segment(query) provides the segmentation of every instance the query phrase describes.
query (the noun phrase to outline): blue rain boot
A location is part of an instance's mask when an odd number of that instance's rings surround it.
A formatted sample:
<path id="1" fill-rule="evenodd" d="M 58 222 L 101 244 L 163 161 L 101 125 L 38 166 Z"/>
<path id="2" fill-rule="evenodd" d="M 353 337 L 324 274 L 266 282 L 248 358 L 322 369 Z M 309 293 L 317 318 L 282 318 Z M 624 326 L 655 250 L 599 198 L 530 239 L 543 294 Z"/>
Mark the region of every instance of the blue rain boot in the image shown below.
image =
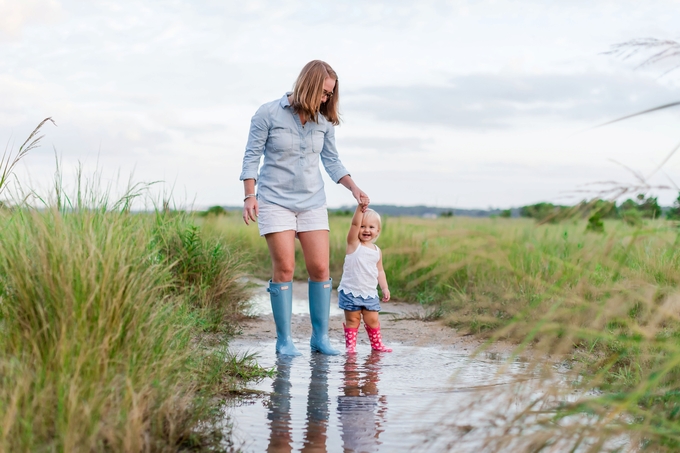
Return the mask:
<path id="1" fill-rule="evenodd" d="M 315 282 L 308 279 L 310 317 L 312 325 L 312 335 L 310 341 L 311 349 L 327 355 L 339 355 L 340 351 L 332 348 L 329 341 L 328 332 L 332 283 L 332 278 L 327 281 Z"/>
<path id="2" fill-rule="evenodd" d="M 267 290 L 270 294 L 271 305 L 276 327 L 277 338 L 276 347 L 276 352 L 283 355 L 298 356 L 301 354 L 294 345 L 292 340 L 291 333 L 292 297 L 292 282 L 274 283 L 270 280 Z"/>

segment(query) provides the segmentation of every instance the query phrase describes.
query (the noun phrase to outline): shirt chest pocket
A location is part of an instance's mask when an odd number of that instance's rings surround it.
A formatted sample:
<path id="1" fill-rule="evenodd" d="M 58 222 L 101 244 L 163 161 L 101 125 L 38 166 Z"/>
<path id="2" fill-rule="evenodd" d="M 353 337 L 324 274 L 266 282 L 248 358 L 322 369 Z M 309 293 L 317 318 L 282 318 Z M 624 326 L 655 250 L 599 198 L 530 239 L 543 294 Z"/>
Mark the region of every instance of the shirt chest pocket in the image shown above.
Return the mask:
<path id="1" fill-rule="evenodd" d="M 325 132 L 320 130 L 312 131 L 312 149 L 314 153 L 320 153 L 323 149 L 325 137 Z"/>
<path id="2" fill-rule="evenodd" d="M 292 149 L 292 134 L 289 130 L 281 128 L 270 129 L 268 139 L 268 143 L 272 149 L 279 151 L 287 151 Z"/>

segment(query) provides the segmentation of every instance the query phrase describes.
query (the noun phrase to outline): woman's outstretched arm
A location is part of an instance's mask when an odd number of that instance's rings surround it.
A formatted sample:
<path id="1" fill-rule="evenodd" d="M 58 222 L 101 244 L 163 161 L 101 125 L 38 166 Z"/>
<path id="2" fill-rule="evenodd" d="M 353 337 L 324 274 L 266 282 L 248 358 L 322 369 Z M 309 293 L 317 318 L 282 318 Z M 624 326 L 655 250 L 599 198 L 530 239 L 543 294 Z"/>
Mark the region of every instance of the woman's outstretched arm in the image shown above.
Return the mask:
<path id="1" fill-rule="evenodd" d="M 339 179 L 338 183 L 349 189 L 359 205 L 363 205 L 362 208 L 362 212 L 364 212 L 370 202 L 368 195 L 359 188 L 348 173 L 346 175 Z"/>

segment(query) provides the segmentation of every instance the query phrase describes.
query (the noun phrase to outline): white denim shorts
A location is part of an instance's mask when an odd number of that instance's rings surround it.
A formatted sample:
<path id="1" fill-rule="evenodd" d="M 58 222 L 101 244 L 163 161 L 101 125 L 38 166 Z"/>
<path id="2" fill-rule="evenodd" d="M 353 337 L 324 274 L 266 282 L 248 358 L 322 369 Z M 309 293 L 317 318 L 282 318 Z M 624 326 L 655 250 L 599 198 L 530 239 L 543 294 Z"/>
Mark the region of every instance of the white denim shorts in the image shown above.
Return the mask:
<path id="1" fill-rule="evenodd" d="M 327 205 L 311 210 L 299 212 L 295 212 L 275 204 L 259 201 L 259 215 L 257 219 L 260 235 L 265 236 L 266 234 L 292 230 L 297 233 L 301 232 L 321 230 L 329 230 L 329 226 Z"/>

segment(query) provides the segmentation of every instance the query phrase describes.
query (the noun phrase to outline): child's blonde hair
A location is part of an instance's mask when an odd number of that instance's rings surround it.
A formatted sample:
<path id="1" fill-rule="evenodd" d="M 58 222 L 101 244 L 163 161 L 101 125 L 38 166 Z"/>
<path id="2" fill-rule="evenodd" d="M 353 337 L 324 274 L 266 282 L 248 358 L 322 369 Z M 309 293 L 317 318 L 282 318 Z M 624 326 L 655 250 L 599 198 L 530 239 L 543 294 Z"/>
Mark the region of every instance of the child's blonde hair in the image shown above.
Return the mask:
<path id="1" fill-rule="evenodd" d="M 379 230 L 378 233 L 375 238 L 370 242 L 374 243 L 379 238 L 382 228 L 381 217 L 375 210 L 368 208 L 367 208 L 363 215 L 363 219 L 366 220 L 374 219 L 377 221 Z"/>

